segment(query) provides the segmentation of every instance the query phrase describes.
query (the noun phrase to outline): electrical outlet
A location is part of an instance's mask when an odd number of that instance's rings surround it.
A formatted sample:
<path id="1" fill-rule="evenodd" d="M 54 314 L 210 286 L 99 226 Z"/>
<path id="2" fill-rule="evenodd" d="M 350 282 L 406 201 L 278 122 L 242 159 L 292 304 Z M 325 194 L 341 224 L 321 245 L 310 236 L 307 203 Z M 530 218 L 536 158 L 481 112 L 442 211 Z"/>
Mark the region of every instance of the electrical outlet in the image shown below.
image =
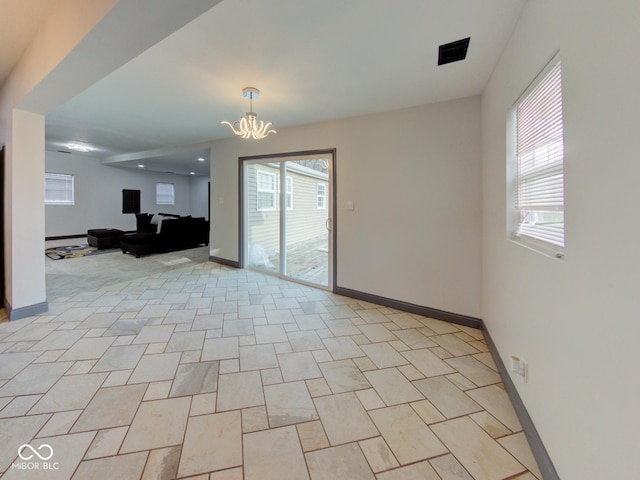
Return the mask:
<path id="1" fill-rule="evenodd" d="M 510 371 L 514 373 L 523 377 L 525 384 L 528 380 L 528 366 L 527 362 L 519 357 L 515 356 L 511 356 L 511 360 Z"/>

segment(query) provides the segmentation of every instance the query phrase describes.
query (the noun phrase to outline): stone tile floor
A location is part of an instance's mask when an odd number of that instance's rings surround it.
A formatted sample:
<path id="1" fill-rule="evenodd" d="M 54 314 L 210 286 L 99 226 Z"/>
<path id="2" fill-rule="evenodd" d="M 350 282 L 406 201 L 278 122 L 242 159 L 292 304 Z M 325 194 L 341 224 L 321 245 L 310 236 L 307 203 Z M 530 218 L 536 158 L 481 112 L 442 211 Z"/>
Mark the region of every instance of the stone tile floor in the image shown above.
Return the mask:
<path id="1" fill-rule="evenodd" d="M 0 470 L 5 478 L 120 479 L 299 480 L 349 479 L 533 480 L 541 477 L 480 331 L 369 304 L 249 271 L 232 269 L 210 262 L 190 264 L 71 293 L 51 300 L 48 313 L 0 325 Z M 44 454 L 49 444 L 57 470 L 20 470 L 11 466 L 20 462 L 17 451 L 23 443 Z"/>

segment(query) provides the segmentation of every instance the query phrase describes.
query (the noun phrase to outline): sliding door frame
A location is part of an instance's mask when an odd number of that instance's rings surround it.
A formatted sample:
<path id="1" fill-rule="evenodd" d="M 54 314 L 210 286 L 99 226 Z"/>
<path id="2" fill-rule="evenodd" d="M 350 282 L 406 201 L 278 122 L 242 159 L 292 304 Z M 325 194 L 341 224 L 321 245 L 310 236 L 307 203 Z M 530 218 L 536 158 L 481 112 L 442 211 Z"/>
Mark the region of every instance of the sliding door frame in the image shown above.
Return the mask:
<path id="1" fill-rule="evenodd" d="M 239 243 L 238 248 L 239 268 L 245 269 L 246 224 L 245 205 L 245 162 L 274 159 L 281 159 L 285 160 L 294 157 L 306 157 L 318 155 L 332 155 L 332 162 L 330 173 L 330 195 L 331 199 L 330 220 L 331 229 L 329 233 L 331 242 L 330 275 L 330 287 L 324 288 L 334 292 L 337 284 L 337 200 L 336 149 L 324 149 L 246 156 L 238 157 L 239 177 L 239 216 L 238 235 Z M 279 272 L 278 276 L 297 283 L 323 288 L 322 286 L 308 283 L 297 279 L 284 276 Z M 281 253 L 281 261 L 283 256 Z"/>

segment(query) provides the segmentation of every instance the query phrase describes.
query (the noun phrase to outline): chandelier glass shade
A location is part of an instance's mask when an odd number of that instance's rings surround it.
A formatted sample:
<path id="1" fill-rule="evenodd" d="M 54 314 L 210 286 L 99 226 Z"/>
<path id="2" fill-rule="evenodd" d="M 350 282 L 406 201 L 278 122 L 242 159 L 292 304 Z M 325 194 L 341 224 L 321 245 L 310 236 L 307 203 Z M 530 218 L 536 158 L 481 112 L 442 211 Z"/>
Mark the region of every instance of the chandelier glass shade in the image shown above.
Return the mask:
<path id="1" fill-rule="evenodd" d="M 258 97 L 260 93 L 258 89 L 252 87 L 243 88 L 243 97 L 250 99 L 250 111 L 239 120 L 232 123 L 227 121 L 220 122 L 229 126 L 232 130 L 234 134 L 242 138 L 246 139 L 250 138 L 258 140 L 266 137 L 271 133 L 277 133 L 275 130 L 271 129 L 272 122 L 258 121 L 256 115 L 252 110 L 252 100 Z"/>

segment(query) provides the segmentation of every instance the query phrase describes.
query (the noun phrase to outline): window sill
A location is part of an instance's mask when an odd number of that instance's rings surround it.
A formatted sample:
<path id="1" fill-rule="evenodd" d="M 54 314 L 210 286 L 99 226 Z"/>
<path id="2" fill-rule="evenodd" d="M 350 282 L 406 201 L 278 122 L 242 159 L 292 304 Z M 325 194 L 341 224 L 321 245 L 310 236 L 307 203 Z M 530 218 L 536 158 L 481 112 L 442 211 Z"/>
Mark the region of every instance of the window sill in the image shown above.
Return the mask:
<path id="1" fill-rule="evenodd" d="M 555 260 L 562 261 L 564 260 L 564 253 L 563 248 L 525 236 L 519 236 L 513 235 L 510 239 L 513 243 Z"/>

